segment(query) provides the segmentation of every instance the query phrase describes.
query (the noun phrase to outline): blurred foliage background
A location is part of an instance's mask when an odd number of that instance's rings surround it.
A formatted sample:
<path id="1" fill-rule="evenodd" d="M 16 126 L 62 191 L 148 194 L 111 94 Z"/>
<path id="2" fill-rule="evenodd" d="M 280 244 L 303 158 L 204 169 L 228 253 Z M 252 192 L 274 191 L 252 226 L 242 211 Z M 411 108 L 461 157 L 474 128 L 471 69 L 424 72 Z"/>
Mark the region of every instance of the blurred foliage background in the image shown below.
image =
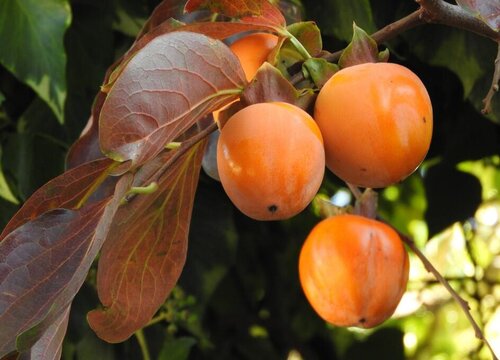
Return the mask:
<path id="1" fill-rule="evenodd" d="M 393 319 L 373 330 L 342 329 L 327 325 L 312 311 L 301 291 L 297 271 L 298 252 L 305 237 L 320 217 L 313 205 L 289 222 L 256 222 L 239 213 L 228 200 L 219 183 L 202 173 L 193 214 L 187 263 L 178 285 L 151 324 L 143 332 L 123 343 L 111 345 L 98 340 L 86 323 L 86 313 L 98 303 L 93 281 L 93 272 L 75 300 L 63 354 L 63 359 L 142 359 L 140 342 L 146 342 L 153 359 L 403 359 L 489 359 L 490 355 L 474 337 L 474 331 L 455 302 L 413 256 L 408 290 Z M 391 52 L 391 61 L 403 64 L 419 75 L 428 88 L 434 105 L 435 129 L 430 152 L 422 167 L 404 182 L 380 191 L 380 215 L 401 231 L 411 235 L 433 263 L 469 303 L 473 314 L 498 353 L 500 349 L 500 101 L 496 97 L 492 114 L 487 117 L 480 114 L 481 102 L 491 82 L 496 46 L 492 41 L 464 31 L 437 25 L 426 25 L 402 34 L 386 44 Z M 34 190 L 63 171 L 66 151 L 87 123 L 92 103 L 108 66 L 129 47 L 140 28 L 159 1 L 151 0 L 0 0 L 0 222 L 3 227 L 19 206 Z M 370 33 L 417 9 L 417 4 L 409 0 L 291 0 L 281 4 L 291 19 L 303 18 L 317 21 L 323 32 L 325 49 L 332 51 L 343 48 L 351 38 L 352 20 Z M 342 183 L 329 172 L 321 190 L 322 194 L 344 203 L 350 200 Z"/>

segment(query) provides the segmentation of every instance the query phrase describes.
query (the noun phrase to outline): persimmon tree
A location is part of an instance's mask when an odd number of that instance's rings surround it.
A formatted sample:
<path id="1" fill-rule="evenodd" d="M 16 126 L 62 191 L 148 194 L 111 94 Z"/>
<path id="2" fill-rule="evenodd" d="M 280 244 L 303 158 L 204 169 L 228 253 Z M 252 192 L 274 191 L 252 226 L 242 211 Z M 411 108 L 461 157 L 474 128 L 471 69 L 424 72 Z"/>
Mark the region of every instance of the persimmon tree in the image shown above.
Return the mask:
<path id="1" fill-rule="evenodd" d="M 313 115 L 317 95 L 338 70 L 368 62 L 388 62 L 390 50 L 380 48 L 386 41 L 405 35 L 418 26 L 443 25 L 487 39 L 498 47 L 498 55 L 490 59 L 492 78 L 484 94 L 482 112 L 490 117 L 491 124 L 498 119 L 496 93 L 500 76 L 500 5 L 490 1 L 459 1 L 457 6 L 440 0 L 420 0 L 416 10 L 387 24 L 369 35 L 354 23 L 351 42 L 329 49 L 322 45 L 328 38 L 313 21 L 286 21 L 284 15 L 294 16 L 291 3 L 262 0 L 177 1 L 165 0 L 158 4 L 140 29 L 130 47 L 107 68 L 102 84 L 93 101 L 86 129 L 67 151 L 65 171 L 25 198 L 21 207 L 6 224 L 0 236 L 0 359 L 55 359 L 61 357 L 67 327 L 75 296 L 88 286 L 97 291 L 99 304 L 86 315 L 89 326 L 101 340 L 111 343 L 124 342 L 135 334 L 145 358 L 150 358 L 143 329 L 165 320 L 175 327 L 175 319 L 192 302 L 176 285 L 183 272 L 188 254 L 196 251 L 194 243 L 188 248 L 195 197 L 208 136 L 227 124 L 232 115 L 260 103 L 288 103 L 306 116 Z M 355 198 L 354 212 L 388 222 L 400 231 L 399 236 L 459 304 L 485 349 L 495 358 L 494 351 L 465 301 L 422 252 L 414 241 L 388 211 L 376 212 L 377 198 L 372 189 L 361 190 L 357 186 L 369 183 L 345 184 Z M 54 65 L 50 58 L 34 70 L 10 53 L 1 53 L 0 63 L 29 86 L 62 122 L 64 115 L 64 80 L 44 78 L 44 71 Z M 228 44 L 250 33 L 272 34 L 273 48 L 266 50 L 265 62 L 250 77 Z M 9 0 L 0 5 L 0 41 L 9 41 L 9 13 L 26 2 Z M 351 212 L 324 199 L 332 189 L 328 179 L 313 205 L 317 213 Z M 430 139 L 426 138 L 415 163 L 398 178 L 375 186 L 386 186 L 405 179 L 426 154 Z M 1 179 L 4 198 L 13 202 L 23 197 L 11 190 L 7 179 Z M 69 24 L 64 9 L 58 8 L 59 24 Z M 188 332 L 202 336 L 201 326 L 190 324 Z M 1 88 L 0 102 L 10 97 L 11 91 Z M 422 122 L 432 119 L 426 106 Z M 294 150 L 301 155 L 313 149 L 305 148 Z M 344 149 L 354 155 L 347 139 Z M 354 137 L 361 127 L 345 135 Z M 168 347 L 160 352 L 168 359 Z M 54 62 L 64 60 L 54 53 Z M 434 115 L 435 122 L 440 122 L 439 113 Z M 213 112 L 217 112 L 217 121 L 213 121 Z M 273 280 L 289 283 L 290 279 Z"/>

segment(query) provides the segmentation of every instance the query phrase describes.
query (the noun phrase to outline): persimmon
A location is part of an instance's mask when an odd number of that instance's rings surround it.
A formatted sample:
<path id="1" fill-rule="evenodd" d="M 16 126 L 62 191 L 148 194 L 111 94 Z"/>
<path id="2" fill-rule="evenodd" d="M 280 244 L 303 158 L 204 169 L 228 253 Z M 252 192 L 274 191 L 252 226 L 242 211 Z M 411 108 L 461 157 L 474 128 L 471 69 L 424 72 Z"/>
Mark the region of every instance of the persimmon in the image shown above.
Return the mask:
<path id="1" fill-rule="evenodd" d="M 327 168 L 343 180 L 356 186 L 376 188 L 384 187 L 402 180 L 413 173 L 426 156 L 431 142 L 433 123 L 432 105 L 427 91 L 421 80 L 410 70 L 400 65 L 391 63 L 367 63 L 345 68 L 334 74 L 325 84 L 320 91 L 315 104 L 314 117 L 322 131 L 325 147 Z"/>
<path id="2" fill-rule="evenodd" d="M 271 52 L 276 46 L 278 43 L 278 36 L 268 33 L 252 33 L 237 40 L 229 46 L 230 48 L 238 58 L 248 81 L 252 80 L 260 66 L 267 60 Z"/>
<path id="3" fill-rule="evenodd" d="M 345 214 L 327 218 L 315 226 L 304 243 L 299 258 L 299 274 L 302 287 L 307 299 L 319 316 L 328 322 L 338 326 L 353 326 L 369 328 L 380 324 L 392 315 L 406 288 L 409 272 L 409 262 L 407 253 L 397 232 L 386 224 L 362 216 Z"/>
<path id="4" fill-rule="evenodd" d="M 325 159 L 322 137 L 319 129 L 311 116 L 299 107 L 284 102 L 271 102 L 254 104 L 246 107 L 231 116 L 221 131 L 217 149 L 217 163 L 220 180 L 228 196 L 238 209 L 248 216 L 258 220 L 278 220 L 292 217 L 304 209 L 310 202 L 319 189 L 324 175 Z"/>
<path id="5" fill-rule="evenodd" d="M 278 36 L 268 33 L 260 33 L 252 33 L 237 40 L 229 46 L 230 48 L 239 60 L 246 77 L 247 81 L 251 81 L 260 67 L 267 59 L 272 51 L 276 46 L 278 42 Z M 233 101 L 233 102 L 221 109 L 213 112 L 214 119 L 217 123 L 219 120 L 219 113 L 223 110 L 227 108 L 233 103 L 238 100 Z"/>

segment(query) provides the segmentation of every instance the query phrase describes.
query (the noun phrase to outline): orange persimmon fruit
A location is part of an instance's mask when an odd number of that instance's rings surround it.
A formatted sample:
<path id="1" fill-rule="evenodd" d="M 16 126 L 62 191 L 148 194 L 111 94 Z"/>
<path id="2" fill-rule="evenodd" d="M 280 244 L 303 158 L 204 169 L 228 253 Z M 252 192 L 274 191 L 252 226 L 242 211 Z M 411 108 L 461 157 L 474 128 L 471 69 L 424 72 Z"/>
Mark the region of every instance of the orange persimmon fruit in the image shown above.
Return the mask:
<path id="1" fill-rule="evenodd" d="M 393 314 L 406 288 L 409 272 L 408 254 L 397 232 L 389 226 L 381 222 L 357 215 L 346 214 L 331 217 L 322 221 L 315 226 L 304 243 L 299 258 L 299 274 L 302 287 L 307 299 L 315 311 L 326 321 L 337 326 L 353 326 L 365 328 L 371 328 L 383 322 Z"/>
<path id="2" fill-rule="evenodd" d="M 231 116 L 220 132 L 217 150 L 217 163 L 219 176 L 225 192 L 238 209 L 249 217 L 259 220 L 279 220 L 292 217 L 304 209 L 317 193 L 323 179 L 325 164 L 323 141 L 319 129 L 311 116 L 297 106 L 282 102 L 272 102 L 254 104 L 246 107 Z"/>
<path id="3" fill-rule="evenodd" d="M 314 117 L 320 128 L 324 139 L 327 167 L 342 180 L 357 186 L 375 188 L 383 187 L 399 182 L 415 171 L 427 154 L 431 141 L 433 125 L 432 105 L 427 91 L 421 80 L 409 69 L 400 65 L 391 63 L 366 63 L 345 68 L 337 72 L 328 80 L 320 91 L 315 104 Z"/>
<path id="4" fill-rule="evenodd" d="M 278 45 L 278 36 L 268 33 L 256 32 L 258 33 L 252 33 L 237 40 L 229 46 L 230 48 L 239 60 L 246 77 L 247 81 L 251 81 L 260 67 L 268 58 L 273 49 Z M 213 112 L 214 119 L 217 123 L 219 119 L 219 113 L 223 110 L 228 108 L 232 103 L 220 109 Z"/>

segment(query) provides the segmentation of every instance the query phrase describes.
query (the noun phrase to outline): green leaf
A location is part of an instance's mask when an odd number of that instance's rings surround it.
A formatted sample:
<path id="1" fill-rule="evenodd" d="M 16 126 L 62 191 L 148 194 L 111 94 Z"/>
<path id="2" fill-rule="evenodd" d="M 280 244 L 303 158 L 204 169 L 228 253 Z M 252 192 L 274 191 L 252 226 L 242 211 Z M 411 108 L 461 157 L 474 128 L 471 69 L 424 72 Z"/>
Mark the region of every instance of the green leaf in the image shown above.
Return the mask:
<path id="1" fill-rule="evenodd" d="M 342 53 L 339 60 L 339 66 L 343 68 L 359 64 L 370 62 L 378 62 L 379 58 L 378 47 L 376 42 L 362 29 L 353 22 L 353 33 L 352 40 Z"/>
<path id="2" fill-rule="evenodd" d="M 158 357 L 158 360 L 187 360 L 192 347 L 196 344 L 196 339 L 189 337 L 181 337 L 165 342 L 161 351 Z"/>
<path id="3" fill-rule="evenodd" d="M 60 122 L 63 122 L 63 111 L 66 94 L 66 83 L 65 76 L 66 58 L 63 41 L 64 34 L 71 21 L 71 14 L 68 0 L 2 0 L 0 4 L 0 63 L 10 71 L 19 79 L 34 89 L 37 94 L 50 106 Z"/>
<path id="4" fill-rule="evenodd" d="M 19 204 L 19 200 L 16 198 L 11 189 L 6 179 L 2 168 L 0 164 L 0 197 L 14 204 Z M 0 157 L 1 159 L 1 154 L 2 152 L 0 147 L 0 149 Z"/>
<path id="5" fill-rule="evenodd" d="M 309 54 L 314 55 L 318 54 L 322 49 L 322 43 L 321 32 L 315 22 L 311 21 L 301 22 L 293 24 L 287 27 L 288 32 L 292 34 L 298 41 L 300 41 Z M 290 46 L 294 46 L 291 43 Z"/>
<path id="6" fill-rule="evenodd" d="M 415 42 L 411 42 L 414 50 L 418 57 L 432 65 L 437 66 L 443 66 L 448 68 L 458 75 L 464 88 L 464 97 L 468 97 L 473 89 L 475 84 L 485 73 L 488 68 L 482 65 L 481 55 L 483 56 L 477 36 L 459 30 L 451 29 L 447 29 L 438 35 L 434 32 L 426 31 L 421 33 L 423 38 L 419 37 Z M 425 39 L 430 40 L 432 37 L 434 46 L 430 47 Z M 494 57 L 491 60 L 491 67 L 493 70 L 493 65 Z"/>
<path id="7" fill-rule="evenodd" d="M 318 19 L 318 23 L 324 35 L 332 35 L 341 40 L 350 41 L 352 34 L 352 21 L 354 21 L 369 33 L 373 33 L 376 29 L 369 0 L 346 1 L 344 0 L 319 0 L 310 5 L 310 12 L 313 18 Z"/>
<path id="8" fill-rule="evenodd" d="M 307 72 L 312 80 L 318 88 L 321 88 L 332 75 L 339 70 L 339 67 L 335 64 L 329 62 L 324 59 L 320 58 L 312 58 L 305 61 L 303 65 L 303 69 Z"/>
<path id="9" fill-rule="evenodd" d="M 5 98 L 5 97 L 1 91 L 0 93 L 0 105 L 4 102 Z"/>

